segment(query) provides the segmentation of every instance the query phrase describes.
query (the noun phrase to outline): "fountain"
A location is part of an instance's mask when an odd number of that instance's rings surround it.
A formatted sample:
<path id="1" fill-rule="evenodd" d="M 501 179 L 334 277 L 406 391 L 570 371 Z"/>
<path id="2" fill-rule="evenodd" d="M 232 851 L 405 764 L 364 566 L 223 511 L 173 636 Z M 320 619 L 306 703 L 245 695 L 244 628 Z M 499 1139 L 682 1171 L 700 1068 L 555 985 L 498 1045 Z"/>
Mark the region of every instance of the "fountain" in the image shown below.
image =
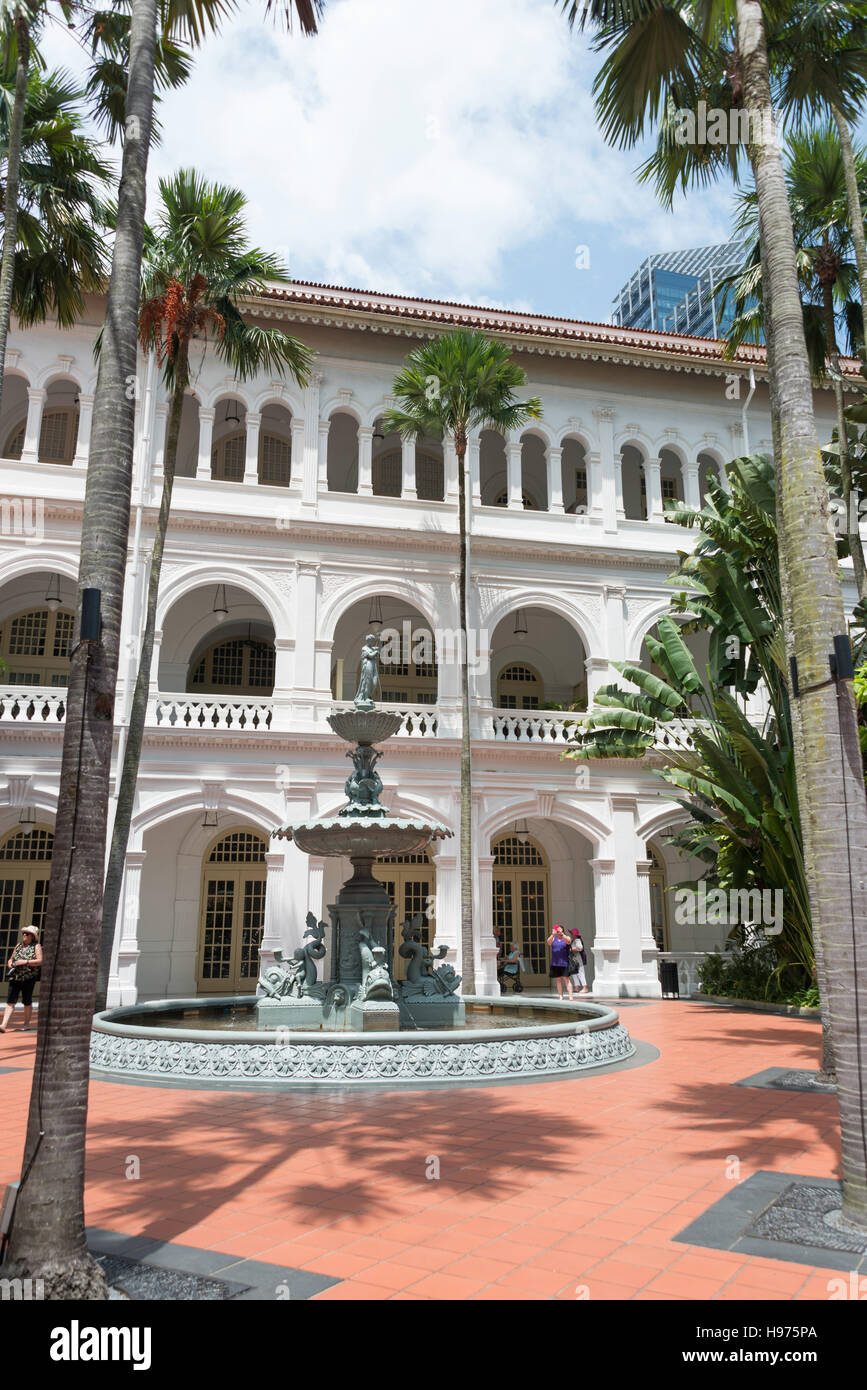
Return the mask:
<path id="1" fill-rule="evenodd" d="M 447 947 L 428 944 L 424 913 L 401 922 L 397 955 L 407 963 L 405 979 L 394 976 L 396 910 L 371 870 L 377 856 L 413 853 L 453 833 L 435 820 L 390 816 L 379 800 L 384 786 L 376 770 L 382 744 L 400 729 L 400 715 L 377 709 L 372 694 L 378 683 L 379 639 L 369 634 L 362 650 L 361 678 L 353 709 L 330 714 L 328 724 L 348 744 L 353 767 L 345 785 L 347 803 L 333 816 L 287 823 L 272 833 L 311 855 L 349 858 L 354 870 L 328 909 L 330 925 L 308 912 L 302 942 L 288 958 L 280 950 L 262 967 L 256 995 L 157 1000 L 108 1010 L 94 1016 L 91 1047 L 92 1076 L 157 1083 L 253 1088 L 322 1085 L 457 1085 L 523 1078 L 554 1079 L 630 1060 L 636 1050 L 616 1011 L 602 1005 L 520 997 L 498 998 L 458 995 L 461 977 L 446 959 Z M 319 979 L 319 963 L 331 956 L 328 978 Z"/>
<path id="2" fill-rule="evenodd" d="M 308 914 L 305 941 L 289 962 L 278 956 L 276 964 L 262 973 L 258 1011 L 259 1027 L 346 1026 L 354 1030 L 396 1030 L 403 1027 L 452 1027 L 465 1020 L 464 1004 L 457 993 L 461 978 L 450 964 L 434 965 L 448 953 L 443 945 L 436 954 L 425 944 L 424 913 L 400 923 L 402 942 L 397 953 L 408 962 L 405 980 L 394 978 L 394 909 L 383 884 L 372 875 L 372 865 L 378 856 L 413 853 L 453 833 L 434 821 L 389 816 L 379 799 L 384 787 L 375 767 L 382 755 L 374 745 L 383 743 L 400 729 L 401 716 L 376 709 L 372 694 L 378 683 L 379 639 L 369 633 L 362 648 L 361 675 L 353 711 L 336 712 L 327 718 L 332 730 L 353 746 L 347 753 L 354 765 L 344 787 L 349 801 L 335 816 L 287 824 L 273 833 L 292 840 L 306 853 L 329 857 L 349 857 L 354 871 L 330 907 L 332 973 L 327 985 L 318 982 L 316 962 L 326 954 L 322 942 L 328 926 Z"/>

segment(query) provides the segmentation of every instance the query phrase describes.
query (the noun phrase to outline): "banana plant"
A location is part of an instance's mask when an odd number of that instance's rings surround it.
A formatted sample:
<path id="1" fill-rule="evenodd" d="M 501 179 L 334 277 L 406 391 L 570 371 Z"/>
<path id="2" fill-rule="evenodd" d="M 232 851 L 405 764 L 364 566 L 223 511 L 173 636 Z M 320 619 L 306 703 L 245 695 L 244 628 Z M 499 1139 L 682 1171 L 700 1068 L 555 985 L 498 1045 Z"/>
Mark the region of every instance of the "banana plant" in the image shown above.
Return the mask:
<path id="1" fill-rule="evenodd" d="M 785 971 L 788 983 L 806 984 L 816 979 L 796 785 L 776 549 L 774 466 L 765 456 L 749 456 L 728 464 L 731 495 L 712 479 L 704 506 L 699 510 L 676 505 L 667 508 L 668 520 L 702 532 L 693 553 L 680 555 L 680 566 L 669 581 L 677 590 L 669 613 L 645 641 L 655 671 L 631 662 L 612 663 L 627 684 L 611 683 L 598 690 L 592 711 L 576 721 L 569 758 L 641 758 L 682 795 L 675 797 L 690 820 L 676 838 L 680 848 L 703 857 L 720 888 L 783 889 L 783 932 L 775 939 L 780 977 Z M 708 666 L 700 672 L 684 637 L 694 630 L 710 634 Z M 758 690 L 763 692 L 768 704 L 760 725 L 748 713 L 748 701 Z"/>

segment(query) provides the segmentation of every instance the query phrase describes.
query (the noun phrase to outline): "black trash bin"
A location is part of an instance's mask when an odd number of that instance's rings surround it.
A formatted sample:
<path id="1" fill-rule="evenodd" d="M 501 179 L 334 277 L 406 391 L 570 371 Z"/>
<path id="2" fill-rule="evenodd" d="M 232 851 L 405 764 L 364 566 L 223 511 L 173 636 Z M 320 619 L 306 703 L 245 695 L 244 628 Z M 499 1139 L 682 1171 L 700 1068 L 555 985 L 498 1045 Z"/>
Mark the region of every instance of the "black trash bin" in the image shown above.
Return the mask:
<path id="1" fill-rule="evenodd" d="M 679 987 L 677 963 L 673 961 L 662 961 L 659 966 L 662 991 L 663 998 L 679 998 Z"/>

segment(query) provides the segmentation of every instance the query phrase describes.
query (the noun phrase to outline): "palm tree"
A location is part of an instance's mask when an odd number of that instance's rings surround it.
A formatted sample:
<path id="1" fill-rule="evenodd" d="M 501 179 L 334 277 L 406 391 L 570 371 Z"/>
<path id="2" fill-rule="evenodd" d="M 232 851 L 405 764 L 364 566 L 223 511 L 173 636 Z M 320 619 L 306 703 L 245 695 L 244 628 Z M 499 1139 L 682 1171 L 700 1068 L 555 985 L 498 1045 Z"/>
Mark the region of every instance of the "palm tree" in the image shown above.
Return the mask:
<path id="1" fill-rule="evenodd" d="M 47 1299 L 107 1297 L 103 1273 L 87 1253 L 83 1213 L 84 1166 L 91 1030 L 99 949 L 120 631 L 128 546 L 135 401 L 128 385 L 136 380 L 142 255 L 145 223 L 146 177 L 154 99 L 159 0 L 132 0 L 124 142 L 111 270 L 95 399 L 81 538 L 78 611 L 70 667 L 52 871 L 45 921 L 42 1004 L 25 1152 L 6 1265 L 9 1277 L 43 1278 Z M 165 0 L 169 34 L 177 27 L 194 43 L 226 13 L 231 0 Z M 296 0 L 305 30 L 315 32 L 316 0 Z"/>
<path id="2" fill-rule="evenodd" d="M 472 795 L 467 628 L 467 499 L 466 452 L 469 433 L 489 427 L 505 434 L 542 415 L 540 398 L 518 401 L 513 392 L 526 383 L 525 372 L 511 360 L 508 347 L 477 332 L 457 329 L 415 348 L 394 380 L 393 391 L 399 405 L 385 413 L 385 428 L 408 438 L 452 438 L 457 456 L 459 507 L 459 606 L 461 685 L 461 748 L 460 771 L 461 797 L 460 838 L 461 910 L 461 965 L 464 993 L 475 993 L 475 944 L 473 924 L 472 844 Z"/>
<path id="3" fill-rule="evenodd" d="M 844 1163 L 843 1220 L 867 1228 L 867 1136 L 863 1109 L 867 1080 L 867 1031 L 860 1016 L 857 980 L 858 962 L 867 960 L 867 923 L 863 886 L 867 881 L 867 800 L 864 795 L 855 703 L 845 663 L 838 680 L 832 677 L 829 656 L 836 643 L 845 662 L 846 622 L 826 484 L 814 418 L 809 358 L 805 342 L 792 221 L 781 154 L 776 138 L 767 22 L 774 40 L 790 9 L 771 0 L 710 0 L 700 5 L 680 0 L 564 0 L 569 20 L 596 25 L 595 46 L 607 54 L 596 80 L 597 109 L 608 137 L 633 146 L 649 124 L 659 127 L 658 151 L 644 172 L 654 172 L 661 191 L 708 180 L 748 158 L 757 191 L 775 464 L 778 471 L 778 531 L 785 634 L 798 682 L 793 701 L 793 733 L 798 792 L 817 957 L 823 960 L 837 1069 Z M 676 143 L 676 112 L 709 97 L 725 111 L 745 110 L 751 120 L 750 143 L 707 146 Z"/>
<path id="4" fill-rule="evenodd" d="M 104 243 L 102 196 L 112 174 L 95 144 L 82 134 L 82 122 L 78 107 L 81 94 L 64 73 L 31 73 L 28 79 L 21 144 L 17 220 L 17 240 L 11 305 L 22 328 L 42 321 L 53 311 L 60 327 L 72 326 L 82 311 L 85 293 L 101 289 L 108 271 Z M 8 147 L 9 101 L 0 101 L 0 147 Z M 11 80 L 0 84 L 2 95 L 11 96 Z"/>
<path id="5" fill-rule="evenodd" d="M 845 334 L 851 351 L 863 341 L 863 311 L 859 300 L 856 266 L 851 256 L 852 240 L 841 148 L 834 125 L 828 122 L 819 129 L 792 133 L 787 144 L 785 172 L 796 242 L 797 267 L 803 308 L 805 338 L 814 379 L 823 380 L 830 374 L 836 402 L 839 470 L 847 549 L 852 558 L 859 597 L 864 597 L 867 581 L 863 549 L 852 503 L 853 485 L 839 356 L 838 324 Z M 726 339 L 726 355 L 732 357 L 741 342 L 761 342 L 764 328 L 764 308 L 761 290 L 761 263 L 755 190 L 742 193 L 737 228 L 754 246 L 744 269 L 722 284 L 733 289 L 737 313 Z M 856 173 L 861 184 L 867 184 L 867 161 L 860 149 L 856 153 Z"/>
<path id="6" fill-rule="evenodd" d="M 290 277 L 276 256 L 249 245 L 245 224 L 246 199 L 242 191 L 204 180 L 192 170 L 183 170 L 159 184 L 161 202 L 156 230 L 147 237 L 138 335 L 143 351 L 155 351 L 170 397 L 161 503 L 152 550 L 146 613 L 104 891 L 102 932 L 96 1008 L 103 1008 L 137 780 L 149 690 L 160 576 L 170 511 L 183 403 L 190 380 L 190 351 L 194 341 L 215 352 L 242 381 L 262 370 L 276 374 L 286 371 L 300 384 L 305 385 L 313 357 L 309 349 L 284 331 L 248 324 L 241 311 L 242 300 L 262 292 L 268 281 L 288 282 Z"/>

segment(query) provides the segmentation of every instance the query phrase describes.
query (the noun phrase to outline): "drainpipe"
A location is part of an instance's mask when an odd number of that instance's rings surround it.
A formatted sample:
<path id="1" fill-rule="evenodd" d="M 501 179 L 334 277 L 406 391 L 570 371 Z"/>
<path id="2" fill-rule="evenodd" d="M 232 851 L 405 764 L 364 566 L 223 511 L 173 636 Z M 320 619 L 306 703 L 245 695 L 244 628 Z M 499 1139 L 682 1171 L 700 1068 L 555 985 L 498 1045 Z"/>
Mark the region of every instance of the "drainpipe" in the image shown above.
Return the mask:
<path id="1" fill-rule="evenodd" d="M 749 373 L 750 388 L 742 409 L 742 424 L 744 444 L 744 451 L 746 455 L 750 454 L 748 424 L 747 423 L 747 413 L 756 388 L 754 369 L 751 367 Z"/>

